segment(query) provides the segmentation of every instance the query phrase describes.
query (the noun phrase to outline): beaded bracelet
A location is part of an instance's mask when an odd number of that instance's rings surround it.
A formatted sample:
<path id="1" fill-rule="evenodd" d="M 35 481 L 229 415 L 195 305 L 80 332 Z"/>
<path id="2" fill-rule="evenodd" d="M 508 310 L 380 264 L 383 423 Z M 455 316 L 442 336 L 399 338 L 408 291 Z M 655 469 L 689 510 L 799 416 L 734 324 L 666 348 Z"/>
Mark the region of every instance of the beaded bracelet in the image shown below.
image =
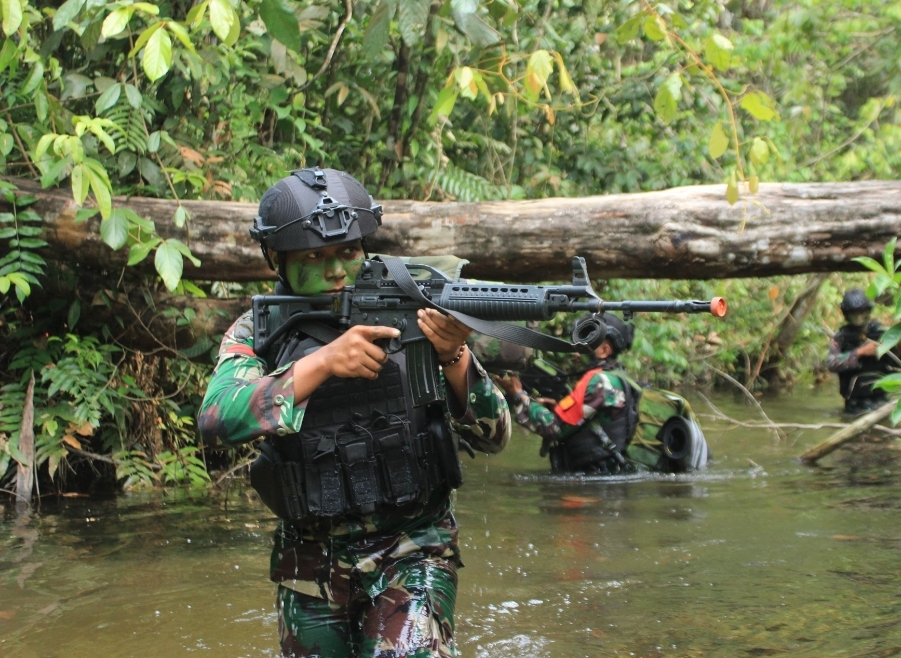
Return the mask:
<path id="1" fill-rule="evenodd" d="M 448 361 L 444 362 L 439 361 L 439 365 L 443 367 L 447 367 L 455 364 L 461 360 L 465 352 L 465 344 L 461 345 L 458 354 L 454 358 Z"/>

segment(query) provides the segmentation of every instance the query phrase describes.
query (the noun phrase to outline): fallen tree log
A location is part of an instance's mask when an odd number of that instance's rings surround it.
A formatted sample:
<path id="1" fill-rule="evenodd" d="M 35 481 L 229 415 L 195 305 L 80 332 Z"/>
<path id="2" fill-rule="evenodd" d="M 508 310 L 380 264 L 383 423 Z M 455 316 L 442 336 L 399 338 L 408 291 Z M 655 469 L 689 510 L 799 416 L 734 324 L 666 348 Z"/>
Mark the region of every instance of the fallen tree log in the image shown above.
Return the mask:
<path id="1" fill-rule="evenodd" d="M 882 406 L 860 417 L 842 429 L 834 433 L 827 439 L 809 449 L 798 457 L 803 462 L 812 464 L 836 450 L 842 445 L 862 434 L 890 415 L 896 406 L 897 400 L 892 400 Z"/>
<path id="2" fill-rule="evenodd" d="M 592 278 L 726 278 L 859 270 L 854 256 L 878 257 L 887 242 L 901 232 L 901 181 L 864 181 L 851 183 L 792 184 L 761 184 L 759 192 L 730 207 L 721 185 L 688 187 L 638 194 L 473 203 L 386 201 L 383 227 L 369 242 L 373 251 L 395 254 L 433 255 L 451 253 L 471 261 L 465 273 L 473 278 L 522 282 L 569 279 L 571 256 L 585 256 Z M 154 221 L 160 235 L 185 240 L 202 263 L 198 269 L 186 262 L 184 277 L 197 280 L 249 281 L 271 279 L 272 275 L 248 233 L 257 204 L 213 201 L 183 201 L 192 218 L 186 229 L 177 229 L 171 220 L 177 206 L 174 200 L 116 197 L 113 203 Z M 109 270 L 122 269 L 128 257 L 125 248 L 114 253 L 99 239 L 99 217 L 76 224 L 77 207 L 67 189 L 42 190 L 32 181 L 14 180 L 22 191 L 39 197 L 33 208 L 45 218 L 46 257 L 81 266 Z M 138 267 L 150 272 L 153 260 L 148 258 Z M 0 199 L 0 212 L 9 210 Z"/>

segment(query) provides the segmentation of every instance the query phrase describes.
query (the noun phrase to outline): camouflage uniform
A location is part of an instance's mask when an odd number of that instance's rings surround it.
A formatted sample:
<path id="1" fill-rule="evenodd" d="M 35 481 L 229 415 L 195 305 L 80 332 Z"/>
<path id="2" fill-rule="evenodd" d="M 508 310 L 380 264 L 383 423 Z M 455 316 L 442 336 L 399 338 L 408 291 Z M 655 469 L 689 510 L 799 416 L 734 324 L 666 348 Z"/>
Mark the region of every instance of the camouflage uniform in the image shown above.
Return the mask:
<path id="1" fill-rule="evenodd" d="M 873 388 L 873 384 L 882 376 L 894 370 L 892 365 L 898 361 L 890 354 L 886 354 L 880 359 L 870 356 L 860 357 L 856 350 L 868 340 L 880 341 L 885 331 L 878 321 L 871 320 L 865 326 L 843 325 L 832 337 L 826 362 L 827 369 L 839 375 L 841 394 L 845 400 L 845 413 L 855 414 L 874 409 L 887 401 L 887 394 L 883 389 Z"/>
<path id="2" fill-rule="evenodd" d="M 279 584 L 277 599 L 281 647 L 285 656 L 371 657 L 449 657 L 458 655 L 453 637 L 453 615 L 460 558 L 456 524 L 448 491 L 435 491 L 428 500 L 411 503 L 391 514 L 363 516 L 331 523 L 324 519 L 298 528 L 280 522 L 271 558 L 270 579 Z M 197 424 L 208 444 L 229 448 L 261 437 L 301 433 L 306 401 L 293 403 L 293 363 L 268 372 L 266 362 L 254 355 L 251 313 L 239 318 L 224 337 Z M 451 395 L 448 402 L 452 428 L 473 448 L 490 454 L 501 451 L 509 439 L 511 428 L 507 403 L 474 357 L 467 373 L 469 396 L 464 409 Z"/>
<path id="3" fill-rule="evenodd" d="M 626 402 L 625 383 L 619 375 L 609 372 L 598 372 L 590 376 L 584 399 L 584 423 L 592 423 L 600 426 L 609 422 L 619 420 L 626 412 Z M 544 457 L 552 446 L 567 439 L 578 431 L 581 426 L 567 424 L 553 412 L 541 404 L 534 402 L 525 392 L 514 401 L 513 416 L 515 421 L 543 438 L 541 453 Z M 611 361 L 592 363 L 592 369 L 602 367 L 606 369 L 613 369 L 618 365 Z"/>

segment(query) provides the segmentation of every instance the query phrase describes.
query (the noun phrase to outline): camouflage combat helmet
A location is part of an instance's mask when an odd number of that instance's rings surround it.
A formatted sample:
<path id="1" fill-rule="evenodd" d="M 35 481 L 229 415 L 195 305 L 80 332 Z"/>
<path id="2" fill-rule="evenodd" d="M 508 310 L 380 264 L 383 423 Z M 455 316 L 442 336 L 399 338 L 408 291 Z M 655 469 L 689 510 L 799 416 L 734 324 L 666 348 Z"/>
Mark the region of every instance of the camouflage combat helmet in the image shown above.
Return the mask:
<path id="1" fill-rule="evenodd" d="M 840 307 L 843 314 L 846 317 L 851 314 L 858 313 L 871 310 L 875 304 L 867 297 L 863 290 L 856 288 L 852 288 L 844 294 Z"/>
<path id="2" fill-rule="evenodd" d="M 375 232 L 381 223 L 382 209 L 359 182 L 347 173 L 339 170 L 314 167 L 295 171 L 268 189 L 262 198 L 249 235 L 260 244 L 269 266 L 275 269 L 269 257 L 268 249 L 280 252 L 312 249 L 362 239 Z"/>

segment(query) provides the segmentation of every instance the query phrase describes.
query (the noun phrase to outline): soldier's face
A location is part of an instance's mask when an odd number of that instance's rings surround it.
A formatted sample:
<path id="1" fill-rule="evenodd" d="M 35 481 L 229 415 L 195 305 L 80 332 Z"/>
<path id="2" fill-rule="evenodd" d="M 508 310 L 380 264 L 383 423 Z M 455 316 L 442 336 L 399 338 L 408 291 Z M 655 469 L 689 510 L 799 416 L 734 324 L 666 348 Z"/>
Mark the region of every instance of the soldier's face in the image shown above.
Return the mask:
<path id="1" fill-rule="evenodd" d="M 313 249 L 289 252 L 283 255 L 286 259 L 286 278 L 294 293 L 300 295 L 315 295 L 340 292 L 347 285 L 353 284 L 364 260 L 364 253 L 360 240 Z"/>
<path id="2" fill-rule="evenodd" d="M 864 310 L 856 312 L 853 313 L 849 313 L 847 317 L 849 324 L 853 326 L 861 326 L 868 322 L 870 315 L 870 310 Z"/>

